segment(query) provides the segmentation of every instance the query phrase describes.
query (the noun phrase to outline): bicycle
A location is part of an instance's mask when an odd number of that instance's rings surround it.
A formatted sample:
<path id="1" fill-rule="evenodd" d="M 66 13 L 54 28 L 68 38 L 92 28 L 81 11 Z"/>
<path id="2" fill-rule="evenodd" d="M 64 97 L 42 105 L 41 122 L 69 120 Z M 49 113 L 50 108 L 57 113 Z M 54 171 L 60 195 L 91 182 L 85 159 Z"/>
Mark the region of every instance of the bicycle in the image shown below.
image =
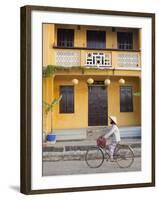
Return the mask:
<path id="1" fill-rule="evenodd" d="M 100 136 L 97 140 L 97 145 L 95 146 L 90 147 L 87 151 L 85 156 L 85 160 L 87 164 L 90 168 L 98 168 L 103 164 L 104 160 L 109 161 L 110 161 L 110 153 L 108 147 L 108 145 L 106 145 L 106 139 Z M 127 168 L 131 166 L 133 164 L 134 160 L 134 153 L 132 149 L 129 145 L 125 144 L 120 144 L 120 143 L 116 145 L 113 156 L 113 161 L 117 163 L 120 168 Z"/>

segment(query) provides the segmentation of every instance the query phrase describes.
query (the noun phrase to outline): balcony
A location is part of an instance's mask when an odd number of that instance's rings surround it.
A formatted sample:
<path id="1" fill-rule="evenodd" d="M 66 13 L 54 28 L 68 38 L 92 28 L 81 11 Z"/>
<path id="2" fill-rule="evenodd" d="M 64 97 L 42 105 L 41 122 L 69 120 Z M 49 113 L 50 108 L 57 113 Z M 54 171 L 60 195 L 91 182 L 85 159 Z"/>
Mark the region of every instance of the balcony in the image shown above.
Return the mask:
<path id="1" fill-rule="evenodd" d="M 59 50 L 55 50 L 55 63 L 53 63 L 57 66 L 67 67 L 77 67 L 81 66 L 87 68 L 92 68 L 111 69 L 115 69 L 113 68 L 119 69 L 136 70 L 141 69 L 140 60 L 140 52 L 134 51 L 119 51 L 93 50 L 84 50 L 74 49 L 76 50 L 68 49 L 57 49 Z"/>
<path id="2" fill-rule="evenodd" d="M 140 65 L 140 55 L 139 53 L 129 52 L 130 53 L 126 52 L 120 52 L 122 53 L 118 53 L 117 56 L 117 67 L 120 68 L 124 68 L 133 69 L 142 67 Z"/>
<path id="3" fill-rule="evenodd" d="M 85 60 L 86 58 L 85 66 L 88 67 L 96 67 L 105 68 L 110 67 L 112 66 L 111 59 L 111 53 L 97 52 L 89 52 L 85 54 Z"/>
<path id="4" fill-rule="evenodd" d="M 75 49 L 75 51 L 63 50 L 57 50 L 55 53 L 55 65 L 60 66 L 66 67 L 79 66 L 81 65 L 80 58 L 81 58 L 80 53 L 80 51 L 76 51 Z"/>

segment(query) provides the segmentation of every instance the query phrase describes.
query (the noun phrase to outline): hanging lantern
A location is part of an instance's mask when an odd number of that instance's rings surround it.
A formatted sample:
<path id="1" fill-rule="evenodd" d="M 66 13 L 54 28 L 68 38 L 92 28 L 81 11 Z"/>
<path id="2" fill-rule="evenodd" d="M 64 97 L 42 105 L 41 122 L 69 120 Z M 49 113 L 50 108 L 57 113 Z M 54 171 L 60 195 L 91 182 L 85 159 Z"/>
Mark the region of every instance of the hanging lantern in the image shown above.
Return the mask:
<path id="1" fill-rule="evenodd" d="M 77 79 L 72 79 L 72 83 L 75 85 L 77 85 L 79 82 L 79 80 Z"/>
<path id="2" fill-rule="evenodd" d="M 111 82 L 110 79 L 105 79 L 104 83 L 106 86 L 110 85 Z"/>
<path id="3" fill-rule="evenodd" d="M 125 84 L 125 80 L 121 78 L 119 81 L 119 84 Z"/>
<path id="4" fill-rule="evenodd" d="M 90 85 L 94 83 L 94 80 L 91 78 L 90 77 L 87 81 L 88 85 L 89 83 Z"/>

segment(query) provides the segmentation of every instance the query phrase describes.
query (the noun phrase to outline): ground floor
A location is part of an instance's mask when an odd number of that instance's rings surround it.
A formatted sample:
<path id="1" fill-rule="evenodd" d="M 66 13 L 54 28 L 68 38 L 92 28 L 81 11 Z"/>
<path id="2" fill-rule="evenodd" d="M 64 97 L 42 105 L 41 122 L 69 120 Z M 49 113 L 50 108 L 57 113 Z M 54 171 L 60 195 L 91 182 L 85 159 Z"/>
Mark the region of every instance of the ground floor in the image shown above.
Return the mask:
<path id="1" fill-rule="evenodd" d="M 52 125 L 52 129 L 71 129 L 86 128 L 90 126 L 105 126 L 109 125 L 108 116 L 113 115 L 117 117 L 118 125 L 121 126 L 141 126 L 141 104 L 140 77 L 121 76 L 125 80 L 125 84 L 120 84 L 119 82 L 120 76 L 109 77 L 110 84 L 105 86 L 104 81 L 106 77 L 102 76 L 98 76 L 92 75 L 91 78 L 94 82 L 92 84 L 88 84 L 88 80 L 91 76 L 73 75 L 75 76 L 63 75 L 58 75 L 56 76 L 43 79 L 43 101 L 50 103 L 54 98 L 58 98 L 61 94 L 62 98 L 58 104 L 53 107 L 52 112 L 48 113 L 47 114 L 43 113 L 43 128 L 45 132 L 49 132 Z M 72 83 L 73 78 L 79 81 L 75 84 Z"/>

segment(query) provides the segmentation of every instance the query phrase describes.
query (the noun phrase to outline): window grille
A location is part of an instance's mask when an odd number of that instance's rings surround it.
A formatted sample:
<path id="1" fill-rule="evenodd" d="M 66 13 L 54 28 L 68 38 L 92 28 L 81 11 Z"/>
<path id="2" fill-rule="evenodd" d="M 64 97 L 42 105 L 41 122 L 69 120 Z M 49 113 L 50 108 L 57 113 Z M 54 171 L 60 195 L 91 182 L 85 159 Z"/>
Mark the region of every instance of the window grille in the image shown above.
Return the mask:
<path id="1" fill-rule="evenodd" d="M 105 53 L 107 54 L 103 53 L 96 53 L 92 52 L 94 53 L 87 53 L 86 56 L 86 65 L 89 66 L 94 66 L 99 67 L 97 66 L 102 67 L 111 67 L 111 53 Z"/>

